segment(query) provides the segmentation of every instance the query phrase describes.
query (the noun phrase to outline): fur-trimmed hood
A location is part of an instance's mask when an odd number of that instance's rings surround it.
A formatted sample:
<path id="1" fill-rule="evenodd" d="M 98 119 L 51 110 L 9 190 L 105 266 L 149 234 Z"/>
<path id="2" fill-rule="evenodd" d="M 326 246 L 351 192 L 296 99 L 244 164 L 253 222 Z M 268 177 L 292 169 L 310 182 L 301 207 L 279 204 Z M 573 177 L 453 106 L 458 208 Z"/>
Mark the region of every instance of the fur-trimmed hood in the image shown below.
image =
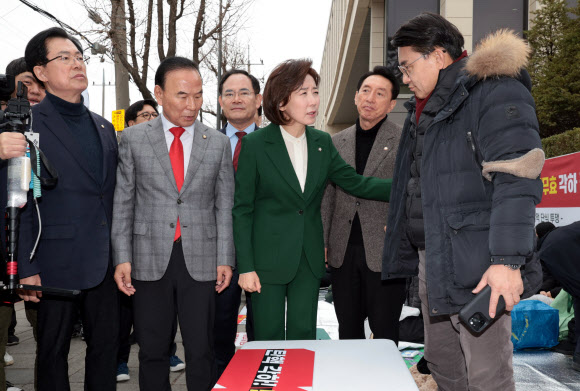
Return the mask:
<path id="1" fill-rule="evenodd" d="M 469 56 L 466 62 L 465 70 L 469 76 L 473 76 L 479 79 L 485 79 L 489 77 L 509 76 L 517 78 L 520 74 L 521 70 L 527 66 L 529 57 L 531 50 L 527 43 L 512 30 L 506 29 L 502 29 L 485 37 L 478 45 L 473 54 Z"/>

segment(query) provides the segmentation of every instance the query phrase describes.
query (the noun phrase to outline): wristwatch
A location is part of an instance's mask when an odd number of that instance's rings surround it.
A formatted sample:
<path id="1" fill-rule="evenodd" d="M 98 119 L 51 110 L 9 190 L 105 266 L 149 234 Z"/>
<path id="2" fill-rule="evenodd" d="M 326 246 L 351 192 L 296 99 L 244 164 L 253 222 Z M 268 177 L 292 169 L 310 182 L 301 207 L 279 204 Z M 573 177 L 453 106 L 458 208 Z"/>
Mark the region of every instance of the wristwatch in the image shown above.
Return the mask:
<path id="1" fill-rule="evenodd" d="M 515 264 L 505 264 L 503 265 L 511 269 L 512 270 L 516 270 L 521 269 L 519 268 L 523 265 Z"/>

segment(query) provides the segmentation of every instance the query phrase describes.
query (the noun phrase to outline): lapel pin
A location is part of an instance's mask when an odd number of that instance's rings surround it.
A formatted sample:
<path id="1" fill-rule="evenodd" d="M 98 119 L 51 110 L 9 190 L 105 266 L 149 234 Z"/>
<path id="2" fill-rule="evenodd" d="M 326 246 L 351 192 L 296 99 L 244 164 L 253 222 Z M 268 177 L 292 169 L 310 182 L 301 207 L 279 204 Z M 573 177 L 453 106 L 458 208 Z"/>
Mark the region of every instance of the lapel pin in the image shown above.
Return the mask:
<path id="1" fill-rule="evenodd" d="M 102 123 L 101 126 L 102 128 L 106 128 L 105 127 Z"/>
<path id="2" fill-rule="evenodd" d="M 207 135 L 204 134 L 202 137 L 204 138 L 202 139 L 207 139 Z"/>
<path id="3" fill-rule="evenodd" d="M 388 147 L 384 147 L 385 152 L 387 149 L 388 151 Z"/>
<path id="4" fill-rule="evenodd" d="M 321 149 L 319 146 L 318 151 L 322 151 L 322 147 Z"/>

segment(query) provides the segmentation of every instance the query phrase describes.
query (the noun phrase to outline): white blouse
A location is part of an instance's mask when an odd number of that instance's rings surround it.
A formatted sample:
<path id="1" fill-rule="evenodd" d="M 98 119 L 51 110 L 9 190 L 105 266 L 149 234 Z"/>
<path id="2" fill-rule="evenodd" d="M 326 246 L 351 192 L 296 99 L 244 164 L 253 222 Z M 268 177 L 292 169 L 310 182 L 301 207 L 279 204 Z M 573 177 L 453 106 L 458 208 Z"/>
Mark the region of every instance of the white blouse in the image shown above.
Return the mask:
<path id="1" fill-rule="evenodd" d="M 307 141 L 305 131 L 301 136 L 297 138 L 288 133 L 282 126 L 280 126 L 281 132 L 292 164 L 300 185 L 302 192 L 304 192 L 308 161 Z"/>

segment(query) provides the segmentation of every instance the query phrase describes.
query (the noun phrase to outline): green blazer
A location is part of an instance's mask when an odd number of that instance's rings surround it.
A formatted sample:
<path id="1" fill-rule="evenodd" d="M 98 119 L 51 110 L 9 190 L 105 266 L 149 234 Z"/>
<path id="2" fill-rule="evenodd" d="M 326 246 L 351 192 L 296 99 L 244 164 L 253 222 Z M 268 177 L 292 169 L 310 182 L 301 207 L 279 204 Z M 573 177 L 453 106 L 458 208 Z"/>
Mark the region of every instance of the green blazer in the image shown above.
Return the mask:
<path id="1" fill-rule="evenodd" d="M 356 197 L 388 201 L 392 180 L 361 176 L 341 158 L 334 145 L 329 134 L 306 126 L 306 135 L 308 154 L 307 175 L 303 194 L 286 148 L 279 125 L 272 124 L 243 137 L 238 164 L 233 215 L 233 226 L 237 260 L 240 273 L 256 271 L 262 283 L 275 284 L 287 284 L 295 277 L 303 251 L 315 276 L 321 278 L 325 271 L 323 231 L 321 215 L 321 202 L 328 179 Z"/>

